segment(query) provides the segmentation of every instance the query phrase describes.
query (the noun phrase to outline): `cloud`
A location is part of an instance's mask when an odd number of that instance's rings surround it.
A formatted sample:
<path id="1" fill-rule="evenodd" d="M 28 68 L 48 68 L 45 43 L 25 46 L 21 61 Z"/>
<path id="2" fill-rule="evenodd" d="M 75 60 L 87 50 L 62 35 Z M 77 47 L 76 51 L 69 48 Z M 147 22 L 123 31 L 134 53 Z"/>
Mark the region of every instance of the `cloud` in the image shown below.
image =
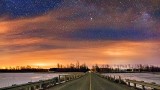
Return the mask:
<path id="1" fill-rule="evenodd" d="M 10 61 L 29 62 L 33 60 L 34 63 L 43 62 L 47 61 L 48 63 L 55 62 L 61 62 L 65 61 L 65 63 L 80 60 L 78 61 L 87 62 L 88 64 L 101 63 L 117 63 L 121 62 L 127 63 L 131 62 L 135 63 L 139 60 L 150 60 L 154 59 L 153 62 L 158 62 L 159 54 L 160 26 L 159 16 L 158 14 L 159 10 L 155 8 L 157 8 L 160 3 L 148 1 L 136 1 L 126 2 L 124 0 L 120 3 L 119 1 L 101 0 L 98 2 L 95 0 L 80 0 L 82 1 L 73 0 L 72 2 L 64 1 L 60 7 L 50 10 L 44 14 L 35 15 L 28 17 L 18 17 L 14 18 L 10 15 L 4 13 L 0 18 L 0 56 L 4 56 L 0 60 L 3 61 Z M 149 7 L 150 3 L 154 3 L 151 5 L 154 7 Z M 144 9 L 141 8 L 144 7 Z"/>

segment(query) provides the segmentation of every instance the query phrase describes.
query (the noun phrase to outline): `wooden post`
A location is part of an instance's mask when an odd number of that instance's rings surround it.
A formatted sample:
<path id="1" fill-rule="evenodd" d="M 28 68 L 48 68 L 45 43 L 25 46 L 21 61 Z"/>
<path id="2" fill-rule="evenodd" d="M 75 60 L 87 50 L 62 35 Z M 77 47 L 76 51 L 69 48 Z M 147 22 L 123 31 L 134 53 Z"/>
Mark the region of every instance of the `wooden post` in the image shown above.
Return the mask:
<path id="1" fill-rule="evenodd" d="M 69 82 L 71 78 L 71 77 L 69 74 L 68 78 L 69 76 Z"/>
<path id="2" fill-rule="evenodd" d="M 25 87 L 19 89 L 26 90 L 28 89 Z"/>
<path id="3" fill-rule="evenodd" d="M 128 86 L 130 86 L 130 82 L 128 82 Z"/>
<path id="4" fill-rule="evenodd" d="M 58 83 L 60 83 L 61 82 L 60 77 L 62 75 L 59 75 L 58 79 Z"/>
<path id="5" fill-rule="evenodd" d="M 66 75 L 67 79 L 67 81 L 69 81 L 69 77 L 70 76 Z"/>
<path id="6" fill-rule="evenodd" d="M 71 80 L 73 79 L 73 75 L 70 76 Z"/>
<path id="7" fill-rule="evenodd" d="M 36 90 L 36 86 L 33 86 L 33 89 Z"/>
<path id="8" fill-rule="evenodd" d="M 38 89 L 41 90 L 42 88 L 42 84 L 39 84 Z"/>
<path id="9" fill-rule="evenodd" d="M 66 74 L 64 78 L 66 79 L 64 80 L 66 83 L 67 79 Z"/>
<path id="10" fill-rule="evenodd" d="M 121 83 L 121 76 L 119 76 L 119 83 Z"/>
<path id="11" fill-rule="evenodd" d="M 134 83 L 134 88 L 136 88 L 136 83 Z"/>
<path id="12" fill-rule="evenodd" d="M 70 75 L 70 80 L 72 80 L 72 75 Z"/>
<path id="13" fill-rule="evenodd" d="M 108 79 L 108 76 L 105 77 Z"/>
<path id="14" fill-rule="evenodd" d="M 145 90 L 145 86 L 143 84 L 142 86 L 142 90 Z"/>
<path id="15" fill-rule="evenodd" d="M 115 82 L 115 75 L 113 79 L 114 79 Z"/>

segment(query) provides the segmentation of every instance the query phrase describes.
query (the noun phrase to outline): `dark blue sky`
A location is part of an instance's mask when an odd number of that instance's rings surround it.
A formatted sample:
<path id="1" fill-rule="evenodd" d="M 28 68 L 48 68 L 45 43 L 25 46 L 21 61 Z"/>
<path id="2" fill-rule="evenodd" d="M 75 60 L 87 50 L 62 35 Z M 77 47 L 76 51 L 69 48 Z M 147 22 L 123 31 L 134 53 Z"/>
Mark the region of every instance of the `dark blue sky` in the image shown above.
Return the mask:
<path id="1" fill-rule="evenodd" d="M 71 23 L 75 23 L 75 24 L 79 22 L 81 19 L 83 24 L 87 21 L 91 21 L 87 28 L 82 27 L 77 29 L 72 32 L 62 33 L 64 37 L 65 36 L 69 38 L 80 40 L 138 40 L 136 41 L 143 40 L 150 40 L 154 39 L 156 40 L 160 38 L 158 35 L 160 31 L 157 31 L 159 22 L 160 22 L 160 6 L 159 8 L 160 2 L 158 1 L 152 1 L 150 0 L 146 1 L 142 0 L 138 1 L 134 0 L 130 1 L 124 0 L 119 0 L 121 1 L 115 0 L 116 1 L 109 0 L 107 1 L 103 0 L 95 1 L 97 0 L 90 1 L 92 0 L 73 0 L 69 2 L 68 1 L 60 0 L 0 0 L 0 13 L 2 17 L 7 16 L 10 18 L 17 19 L 23 17 L 28 17 L 45 16 L 43 15 L 50 13 L 48 12 L 57 13 L 57 9 L 59 14 L 59 15 L 54 16 L 57 20 L 61 22 L 59 28 L 61 32 L 61 27 L 70 28 L 67 24 L 68 22 Z M 16 34 L 14 34 L 14 38 L 16 35 L 20 35 L 24 32 L 26 34 L 21 36 L 24 37 L 22 36 L 30 37 L 47 37 L 52 38 L 54 32 L 56 37 L 62 39 L 61 33 L 57 32 L 54 29 L 50 31 L 46 30 L 44 30 L 40 28 L 40 30 L 34 31 L 32 29 L 30 30 L 19 32 Z M 51 24 L 55 22 L 52 22 L 48 24 Z M 122 16 L 125 15 L 124 17 Z M 94 23 L 96 22 L 97 24 Z M 64 23 L 66 24 L 61 24 Z"/>
<path id="2" fill-rule="evenodd" d="M 0 3 L 0 13 L 3 14 L 8 14 L 12 16 L 13 17 L 25 17 L 43 14 L 57 7 L 61 2 L 61 0 L 1 0 Z"/>
<path id="3" fill-rule="evenodd" d="M 0 13 L 3 14 L 9 14 L 13 16 L 13 17 L 17 17 L 30 16 L 42 14 L 55 8 L 59 7 L 63 7 L 64 3 L 63 5 L 64 1 L 62 0 L 0 0 Z M 98 6 L 96 7 L 103 7 L 107 10 L 109 6 L 115 6 L 119 7 L 112 10 L 119 10 L 120 12 L 124 12 L 130 8 L 135 9 L 137 11 L 142 10 L 140 9 L 144 8 L 148 9 L 148 13 L 149 13 L 158 18 L 160 17 L 160 8 L 158 7 L 159 3 L 159 1 L 152 1 L 154 4 L 151 3 L 151 0 L 146 1 L 146 2 L 143 0 L 138 1 L 134 0 L 130 1 L 124 0 L 119 1 L 117 0 L 111 1 L 113 0 L 104 1 L 106 0 L 98 0 L 100 1 L 92 0 L 84 0 L 86 5 L 84 6 L 87 6 L 87 4 L 94 4 Z M 74 2 L 78 2 L 78 0 L 72 0 L 69 6 L 73 6 L 71 5 L 76 3 Z"/>

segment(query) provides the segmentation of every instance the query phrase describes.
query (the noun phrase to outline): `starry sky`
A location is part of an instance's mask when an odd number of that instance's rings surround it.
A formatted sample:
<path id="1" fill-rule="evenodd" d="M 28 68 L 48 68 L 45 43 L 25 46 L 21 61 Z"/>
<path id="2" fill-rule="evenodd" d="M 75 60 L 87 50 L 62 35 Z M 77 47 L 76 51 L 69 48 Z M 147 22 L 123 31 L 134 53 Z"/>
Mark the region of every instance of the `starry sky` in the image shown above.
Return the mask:
<path id="1" fill-rule="evenodd" d="M 160 0 L 69 0 L 5 0 L 0 0 L 0 67 L 14 66 L 23 66 L 27 65 L 36 66 L 40 66 L 46 68 L 52 67 L 58 63 L 64 64 L 75 63 L 78 61 L 81 63 L 85 63 L 90 66 L 94 64 L 149 64 L 160 65 L 160 4 Z"/>

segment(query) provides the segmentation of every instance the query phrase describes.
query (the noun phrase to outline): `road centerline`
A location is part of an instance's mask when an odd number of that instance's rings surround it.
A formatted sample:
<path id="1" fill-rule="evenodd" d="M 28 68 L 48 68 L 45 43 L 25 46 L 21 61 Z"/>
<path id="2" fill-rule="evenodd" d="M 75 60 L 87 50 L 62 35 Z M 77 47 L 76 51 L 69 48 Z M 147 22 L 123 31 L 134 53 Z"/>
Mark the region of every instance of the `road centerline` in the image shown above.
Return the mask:
<path id="1" fill-rule="evenodd" d="M 90 75 L 90 90 L 92 90 L 91 85 L 92 87 L 91 83 L 92 85 L 91 80 L 91 72 Z"/>

